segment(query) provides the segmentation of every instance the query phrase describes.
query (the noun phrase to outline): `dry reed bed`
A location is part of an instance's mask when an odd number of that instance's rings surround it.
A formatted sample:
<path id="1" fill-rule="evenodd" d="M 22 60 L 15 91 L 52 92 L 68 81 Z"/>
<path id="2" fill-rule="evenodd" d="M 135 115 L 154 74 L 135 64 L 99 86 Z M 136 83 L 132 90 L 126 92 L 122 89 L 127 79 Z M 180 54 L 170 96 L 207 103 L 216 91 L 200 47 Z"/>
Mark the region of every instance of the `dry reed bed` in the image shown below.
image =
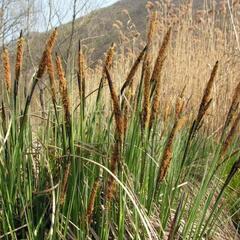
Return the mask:
<path id="1" fill-rule="evenodd" d="M 80 126 L 85 120 L 85 116 L 89 116 L 94 105 L 98 106 L 101 102 L 100 114 L 108 120 L 113 114 L 114 124 L 108 128 L 112 131 L 112 140 L 107 165 L 112 173 L 101 182 L 100 176 L 95 178 L 89 196 L 85 217 L 87 227 L 91 226 L 95 208 L 95 202 L 101 190 L 104 194 L 102 198 L 102 214 L 109 211 L 114 203 L 118 190 L 116 176 L 120 175 L 124 169 L 123 156 L 126 145 L 127 133 L 131 131 L 131 121 L 135 118 L 139 120 L 142 148 L 147 152 L 148 148 L 147 143 L 159 129 L 159 121 L 165 119 L 165 124 L 172 123 L 161 156 L 158 160 L 157 174 L 153 181 L 153 197 L 146 209 L 151 212 L 153 202 L 158 204 L 159 190 L 163 187 L 170 171 L 174 153 L 174 143 L 181 128 L 185 126 L 186 122 L 191 123 L 180 167 L 182 169 L 195 137 L 204 125 L 209 133 L 218 128 L 215 141 L 218 141 L 220 149 L 219 154 L 221 162 L 216 162 L 216 169 L 220 168 L 228 156 L 228 151 L 234 142 L 240 119 L 239 106 L 239 80 L 236 74 L 238 63 L 235 55 L 229 57 L 229 52 L 234 50 L 233 43 L 235 42 L 233 38 L 223 41 L 222 36 L 227 33 L 218 34 L 220 30 L 209 25 L 208 34 L 203 34 L 206 29 L 199 23 L 198 28 L 189 21 L 188 12 L 183 18 L 183 22 L 176 25 L 170 22 L 171 28 L 162 29 L 157 11 L 150 11 L 155 6 L 150 4 L 147 8 L 150 12 L 146 47 L 133 57 L 127 59 L 121 54 L 116 54 L 117 47 L 113 44 L 109 47 L 103 64 L 93 69 L 87 66 L 89 60 L 85 54 L 80 43 L 77 56 L 77 69 L 72 85 L 68 83 L 69 76 L 65 74 L 62 58 L 58 55 L 52 58 L 52 52 L 57 38 L 57 28 L 52 32 L 45 46 L 38 68 L 33 77 L 19 123 L 15 123 L 20 130 L 17 138 L 20 149 L 24 147 L 23 141 L 25 128 L 28 124 L 30 106 L 34 107 L 33 94 L 38 83 L 45 80 L 43 75 L 47 72 L 49 79 L 48 88 L 49 92 L 46 96 L 52 101 L 56 121 L 53 125 L 53 129 L 59 124 L 59 130 L 63 137 L 63 146 L 59 174 L 63 177 L 59 180 L 60 188 L 60 206 L 64 206 L 72 174 L 76 171 L 74 134 L 73 121 L 78 120 Z M 21 33 L 17 45 L 17 53 L 15 69 L 14 90 L 11 86 L 11 73 L 9 55 L 6 47 L 2 55 L 4 71 L 4 78 L 8 97 L 17 95 L 23 58 L 23 38 Z M 222 186 L 214 199 L 213 209 L 217 208 L 227 187 L 240 168 L 240 159 L 236 159 L 229 172 Z M 175 235 L 174 230 L 182 205 L 181 200 L 170 224 L 169 240 Z M 142 163 L 140 174 L 140 185 L 144 184 L 146 161 L 147 157 L 145 153 L 141 155 Z M 206 222 L 198 232 L 202 236 L 207 230 L 208 223 L 211 226 L 215 212 L 211 212 L 206 218 Z M 7 118 L 4 104 L 2 104 L 2 127 L 5 134 Z M 154 239 L 158 239 L 155 230 L 150 227 L 151 231 L 147 234 Z M 58 110 L 59 99 L 61 98 L 62 109 Z M 16 97 L 14 97 L 14 108 L 17 112 Z M 61 125 L 59 120 L 61 110 L 63 112 Z M 224 94 L 228 88 L 233 89 L 228 94 Z M 74 118 L 76 113 L 80 113 L 80 117 Z M 139 192 L 143 191 L 144 187 L 142 185 Z M 55 77 L 55 70 L 57 74 L 57 81 Z M 106 90 L 110 97 L 106 97 Z M 8 107 L 11 108 L 11 100 Z M 170 110 L 167 114 L 168 105 Z M 84 131 L 81 126 L 80 132 Z M 223 128 L 218 129 L 221 124 Z M 208 40 L 207 36 L 212 36 Z M 94 83 L 98 80 L 98 84 Z"/>
<path id="2" fill-rule="evenodd" d="M 189 114 L 192 110 L 196 111 L 199 102 L 201 98 L 201 94 L 204 89 L 206 81 L 216 59 L 219 60 L 220 67 L 217 80 L 214 84 L 212 105 L 209 112 L 206 120 L 211 131 L 215 130 L 221 125 L 228 108 L 235 87 L 239 81 L 238 76 L 239 60 L 236 39 L 229 18 L 226 16 L 222 17 L 224 23 L 217 25 L 217 18 L 203 12 L 201 18 L 206 20 L 206 22 L 190 21 L 191 17 L 191 11 L 187 12 L 181 19 L 181 11 L 174 14 L 178 20 L 177 22 L 173 16 L 172 20 L 167 20 L 171 16 L 164 14 L 159 19 L 158 29 L 155 33 L 162 39 L 166 30 L 166 26 L 173 24 L 173 37 L 171 41 L 171 46 L 168 50 L 168 57 L 164 66 L 170 66 L 163 68 L 161 93 L 162 113 L 167 108 L 173 108 L 176 97 L 186 84 L 185 96 L 190 99 L 188 106 Z M 130 67 L 134 61 L 138 53 L 132 52 L 127 57 L 121 53 L 125 53 L 130 51 L 132 43 L 136 44 L 134 50 L 138 48 L 136 42 L 142 41 L 129 39 L 129 41 L 118 46 L 117 49 L 122 51 L 115 56 L 112 73 L 117 88 L 120 89 L 124 81 L 123 77 L 128 75 Z M 91 67 L 92 60 L 87 58 L 88 66 L 86 69 L 87 79 L 91 79 L 91 81 L 86 81 L 86 96 L 98 87 L 99 81 L 99 77 L 102 73 L 102 64 Z M 156 58 L 158 41 L 154 40 L 154 58 Z M 235 6 L 234 13 L 238 11 L 239 6 Z M 88 103 L 94 102 L 90 97 Z M 108 91 L 105 83 L 105 94 Z M 237 20 L 235 23 L 238 29 L 239 27 Z M 138 78 L 140 74 L 140 70 L 136 74 Z M 167 99 L 172 99 L 171 103 Z M 93 98 L 97 95 L 92 94 Z M 219 104 L 223 107 L 218 108 Z"/>
<path id="3" fill-rule="evenodd" d="M 212 63 L 219 59 L 222 66 L 219 71 L 219 76 L 214 88 L 214 92 L 213 103 L 207 121 L 212 124 L 220 125 L 228 107 L 232 92 L 239 80 L 238 75 L 239 61 L 236 38 L 228 15 L 220 15 L 221 19 L 221 24 L 218 23 L 217 17 L 203 11 L 198 14 L 200 15 L 196 20 L 191 21 L 192 18 L 190 6 L 182 6 L 179 11 L 171 12 L 172 7 L 160 4 L 162 6 L 154 6 L 160 13 L 157 34 L 162 39 L 168 25 L 173 25 L 173 37 L 171 42 L 171 46 L 168 51 L 168 58 L 166 61 L 166 66 L 171 66 L 171 70 L 164 68 L 163 79 L 164 84 L 161 89 L 161 96 L 164 107 L 170 103 L 173 108 L 176 94 L 177 95 L 186 84 L 186 96 L 191 98 L 189 109 L 196 109 L 206 82 L 210 70 L 211 72 Z M 115 61 L 113 69 L 113 78 L 118 88 L 121 88 L 124 80 L 121 76 L 127 76 L 129 69 L 137 54 L 131 51 L 128 57 L 119 55 L 115 57 Z M 86 82 L 86 92 L 88 93 L 97 88 L 100 74 L 102 67 L 98 66 L 92 67 L 92 59 L 87 59 L 89 67 L 87 70 L 88 77 L 91 81 Z M 137 42 L 142 41 L 142 35 L 135 40 L 130 39 L 128 41 L 123 41 L 123 45 L 117 47 L 121 48 L 121 52 L 129 52 L 133 44 L 137 45 L 132 49 L 138 49 Z M 173 100 L 172 104 L 165 100 L 165 96 L 169 96 Z M 234 9 L 233 14 L 236 15 L 240 5 L 237 4 Z M 235 22 L 236 28 L 239 29 L 238 18 L 236 17 Z M 221 109 L 216 109 L 219 104 L 223 107 Z M 26 50 L 26 58 L 30 57 Z M 154 54 L 158 51 L 155 47 Z M 155 46 L 158 44 L 155 39 Z M 31 76 L 32 72 L 26 75 Z M 214 113 L 218 110 L 218 114 Z"/>

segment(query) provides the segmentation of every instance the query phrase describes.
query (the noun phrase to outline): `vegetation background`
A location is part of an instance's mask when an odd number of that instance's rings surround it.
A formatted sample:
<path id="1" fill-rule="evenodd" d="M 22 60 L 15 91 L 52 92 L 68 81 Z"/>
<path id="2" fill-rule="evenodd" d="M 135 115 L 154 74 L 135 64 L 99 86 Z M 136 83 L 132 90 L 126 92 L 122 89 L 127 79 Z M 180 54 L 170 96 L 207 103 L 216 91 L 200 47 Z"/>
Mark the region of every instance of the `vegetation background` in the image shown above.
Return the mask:
<path id="1" fill-rule="evenodd" d="M 2 0 L 0 20 L 1 68 L 0 167 L 0 238 L 5 239 L 239 239 L 240 209 L 239 173 L 240 163 L 239 141 L 240 101 L 239 57 L 240 1 L 163 1 L 123 0 L 102 9 L 96 9 L 101 2 L 81 1 L 75 0 L 70 3 L 70 13 L 57 5 L 55 1 L 44 2 L 34 1 Z M 71 22 L 65 22 L 71 15 Z"/>

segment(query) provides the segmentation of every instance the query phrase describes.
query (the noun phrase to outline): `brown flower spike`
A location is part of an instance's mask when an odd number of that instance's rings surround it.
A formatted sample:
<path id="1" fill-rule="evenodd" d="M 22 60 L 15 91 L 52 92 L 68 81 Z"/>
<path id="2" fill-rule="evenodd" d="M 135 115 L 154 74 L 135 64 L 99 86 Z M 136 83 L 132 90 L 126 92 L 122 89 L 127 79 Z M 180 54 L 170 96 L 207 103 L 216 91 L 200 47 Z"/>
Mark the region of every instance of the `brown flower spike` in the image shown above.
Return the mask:
<path id="1" fill-rule="evenodd" d="M 4 70 L 4 76 L 6 87 L 9 94 L 11 91 L 11 71 L 10 66 L 9 53 L 7 48 L 5 48 L 3 49 L 2 58 Z"/>

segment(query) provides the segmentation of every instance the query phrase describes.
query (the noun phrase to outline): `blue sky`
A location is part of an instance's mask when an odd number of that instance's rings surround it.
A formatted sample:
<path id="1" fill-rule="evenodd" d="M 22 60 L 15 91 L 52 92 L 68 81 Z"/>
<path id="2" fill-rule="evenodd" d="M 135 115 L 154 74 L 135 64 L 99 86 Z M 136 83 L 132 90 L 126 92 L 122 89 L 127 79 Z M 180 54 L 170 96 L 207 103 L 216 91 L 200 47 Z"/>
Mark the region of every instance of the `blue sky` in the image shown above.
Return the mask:
<path id="1" fill-rule="evenodd" d="M 112 4 L 118 1 L 116 0 L 108 0 L 110 1 L 106 1 L 106 3 L 107 5 Z"/>
<path id="2" fill-rule="evenodd" d="M 41 0 L 38 2 L 39 6 L 37 6 L 41 9 L 40 14 L 40 18 L 41 20 L 38 25 L 38 31 L 45 31 L 51 29 L 51 28 L 67 22 L 71 21 L 73 12 L 73 6 L 74 0 Z M 77 0 L 77 10 L 78 12 L 77 17 L 83 16 L 96 9 L 108 6 L 118 1 L 119 0 Z M 49 10 L 51 6 L 52 11 L 50 12 Z M 51 21 L 48 20 L 51 19 Z"/>

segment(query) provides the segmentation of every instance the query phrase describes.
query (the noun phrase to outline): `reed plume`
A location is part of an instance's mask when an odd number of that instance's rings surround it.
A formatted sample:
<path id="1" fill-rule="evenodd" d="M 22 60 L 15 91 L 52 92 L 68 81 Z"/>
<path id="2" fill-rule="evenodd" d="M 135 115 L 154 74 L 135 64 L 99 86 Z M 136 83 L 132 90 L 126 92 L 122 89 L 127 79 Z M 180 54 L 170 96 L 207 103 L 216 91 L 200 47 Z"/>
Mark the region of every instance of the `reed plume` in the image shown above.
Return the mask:
<path id="1" fill-rule="evenodd" d="M 106 68 L 110 70 L 112 68 L 113 64 L 113 59 L 115 51 L 116 46 L 115 43 L 112 43 L 106 54 L 105 62 L 104 63 L 102 73 L 102 78 L 100 84 L 102 88 L 104 81 L 106 77 L 106 70 L 105 70 Z"/>
<path id="2" fill-rule="evenodd" d="M 161 80 L 159 80 L 161 76 L 162 67 L 164 59 L 167 57 L 167 50 L 170 42 L 171 34 L 171 28 L 169 28 L 163 39 L 163 41 L 159 46 L 159 50 L 157 58 L 155 64 L 151 80 L 151 82 L 155 82 L 156 84 Z"/>
<path id="3" fill-rule="evenodd" d="M 65 170 L 63 178 L 62 185 L 60 191 L 61 191 L 60 194 L 60 204 L 64 204 L 66 194 L 67 190 L 67 186 L 68 178 L 70 174 L 70 169 L 71 165 L 69 160 L 67 163 L 67 165 L 64 170 Z"/>
<path id="4" fill-rule="evenodd" d="M 116 174 L 117 166 L 120 160 L 120 149 L 121 147 L 118 141 L 116 141 L 114 145 L 114 147 L 110 162 L 110 169 L 113 174 Z M 115 180 L 111 174 L 108 178 L 106 189 L 106 199 L 109 203 L 112 200 L 116 191 L 116 184 Z"/>
<path id="5" fill-rule="evenodd" d="M 168 119 L 171 114 L 171 105 L 168 103 L 165 107 L 163 117 L 163 121 L 166 122 L 167 122 Z"/>
<path id="6" fill-rule="evenodd" d="M 156 191 L 157 191 L 161 183 L 165 178 L 167 174 L 172 158 L 173 152 L 172 150 L 173 146 L 174 139 L 178 131 L 181 129 L 185 122 L 185 118 L 181 118 L 181 113 L 182 115 L 183 108 L 181 108 L 181 110 L 178 115 L 176 115 L 175 121 L 168 138 L 167 141 L 166 146 L 165 146 L 161 160 L 161 161 L 157 178 L 156 187 Z"/>
<path id="7" fill-rule="evenodd" d="M 238 125 L 240 120 L 240 114 L 239 112 L 235 119 L 229 132 L 222 146 L 221 153 L 220 155 L 223 157 L 226 153 L 233 140 L 235 134 L 237 130 Z"/>
<path id="8" fill-rule="evenodd" d="M 32 98 L 35 88 L 38 82 L 42 77 L 45 71 L 47 64 L 47 56 L 51 54 L 53 47 L 56 41 L 57 35 L 57 30 L 56 28 L 50 36 L 45 46 L 45 49 L 42 55 L 40 63 L 37 71 L 33 79 L 32 87 L 31 88 L 30 92 L 27 97 L 24 110 L 22 119 L 21 120 L 21 127 L 20 132 L 22 133 L 23 128 L 25 121 L 26 123 L 27 114 Z"/>
<path id="9" fill-rule="evenodd" d="M 152 51 L 153 39 L 155 32 L 156 34 L 157 17 L 157 13 L 155 12 L 151 14 L 150 18 L 148 35 L 147 36 L 147 49 L 144 60 L 143 67 L 143 81 L 144 87 L 142 109 L 142 121 L 141 119 L 142 129 L 146 129 L 149 125 L 150 117 L 150 85 L 152 66 Z"/>
<path id="10" fill-rule="evenodd" d="M 210 79 L 209 80 L 204 91 L 204 92 L 200 106 L 198 112 L 197 117 L 195 123 L 195 130 L 193 131 L 196 131 L 199 127 L 200 126 L 204 116 L 208 109 L 212 100 L 211 97 L 211 93 L 213 85 L 217 72 L 219 64 L 219 62 L 217 61 L 211 73 Z"/>
<path id="11" fill-rule="evenodd" d="M 64 70 L 63 69 L 61 60 L 60 56 L 57 55 L 56 58 L 56 64 L 59 81 L 59 88 L 62 99 L 62 102 L 64 110 L 66 123 L 67 126 L 70 127 L 71 123 L 70 104 L 70 102 L 68 94 L 67 83 L 65 76 Z"/>
<path id="12" fill-rule="evenodd" d="M 10 64 L 9 53 L 7 48 L 4 48 L 3 50 L 2 57 L 4 72 L 4 78 L 7 90 L 7 91 L 10 95 L 11 89 L 11 73 Z"/>
<path id="13" fill-rule="evenodd" d="M 47 65 L 47 56 L 51 54 L 57 38 L 57 28 L 55 28 L 55 29 L 50 36 L 45 46 L 45 49 L 42 55 L 36 76 L 37 79 L 41 79 L 46 69 Z"/>
<path id="14" fill-rule="evenodd" d="M 115 51 L 116 46 L 115 43 L 112 43 L 110 48 L 108 50 L 106 55 L 105 64 L 103 70 L 103 74 L 105 74 L 105 68 L 109 69 L 109 71 L 112 67 L 113 63 L 113 59 Z"/>
<path id="15" fill-rule="evenodd" d="M 22 30 L 21 32 L 17 42 L 17 51 L 16 56 L 15 73 L 14 90 L 14 103 L 16 106 L 16 97 L 18 93 L 18 88 L 20 76 L 22 66 L 23 62 L 24 43 L 24 39 L 22 35 Z"/>
<path id="16" fill-rule="evenodd" d="M 113 59 L 115 51 L 116 46 L 115 43 L 112 43 L 106 54 L 106 56 L 105 61 L 103 66 L 102 75 L 99 86 L 98 90 L 97 99 L 96 101 L 99 102 L 100 97 L 102 89 L 104 85 L 104 82 L 106 78 L 106 72 L 105 70 L 106 68 L 110 70 L 112 68 L 113 64 Z"/>
<path id="17" fill-rule="evenodd" d="M 240 96 L 240 95 L 240 81 L 235 89 L 234 96 L 233 94 L 231 105 L 227 114 L 227 115 L 222 132 L 221 140 L 223 138 L 224 134 L 231 123 L 235 114 L 236 114 L 239 104 Z"/>
<path id="18" fill-rule="evenodd" d="M 122 143 L 123 133 L 123 119 L 120 105 L 118 95 L 117 95 L 115 87 L 114 87 L 112 79 L 109 72 L 107 68 L 105 68 L 105 70 L 108 82 L 109 87 L 112 100 L 113 105 L 113 109 L 115 118 L 116 126 L 116 132 L 118 137 L 117 138 L 120 143 Z"/>
<path id="19" fill-rule="evenodd" d="M 93 210 L 94 212 L 94 207 L 97 195 L 97 193 L 101 185 L 102 170 L 101 169 L 99 176 L 95 181 L 93 185 L 92 190 L 90 196 L 89 203 L 87 209 L 86 219 L 88 224 L 91 224 L 92 220 Z"/>
<path id="20" fill-rule="evenodd" d="M 157 12 L 155 11 L 156 12 L 152 12 L 150 16 L 149 27 L 147 38 L 148 46 L 149 46 L 149 50 L 151 49 L 155 33 L 156 33 L 157 25 Z"/>
<path id="21" fill-rule="evenodd" d="M 59 80 L 59 90 L 62 98 L 62 102 L 64 110 L 65 120 L 67 136 L 69 141 L 69 151 L 71 151 L 71 119 L 70 106 L 70 102 L 68 94 L 67 83 L 62 65 L 61 59 L 57 54 L 56 57 L 56 62 L 57 72 Z M 64 168 L 64 173 L 62 185 L 61 190 L 60 201 L 62 205 L 64 202 L 67 189 L 67 185 L 68 179 L 70 172 L 71 163 L 70 160 L 70 155 L 68 154 L 66 162 L 66 166 Z"/>
<path id="22" fill-rule="evenodd" d="M 175 121 L 174 125 L 168 138 L 166 146 L 164 150 L 158 175 L 157 180 L 157 184 L 156 189 L 157 189 L 159 185 L 164 179 L 167 173 L 172 157 L 172 148 L 174 137 L 175 137 L 178 123 L 178 121 Z"/>
<path id="23" fill-rule="evenodd" d="M 78 60 L 78 79 L 79 95 L 79 96 L 84 108 L 85 102 L 85 69 L 85 60 L 84 55 L 82 50 L 81 41 L 79 41 L 79 45 Z"/>
<path id="24" fill-rule="evenodd" d="M 142 129 L 144 129 L 148 127 L 149 126 L 150 116 L 150 87 L 151 69 L 151 64 L 150 59 L 147 59 L 145 63 L 145 67 L 144 82 L 143 102 L 142 119 Z"/>
<path id="25" fill-rule="evenodd" d="M 67 188 L 68 179 L 70 174 L 71 162 L 71 156 L 70 156 L 72 144 L 71 138 L 72 134 L 71 123 L 70 102 L 68 94 L 67 82 L 65 76 L 64 70 L 63 70 L 61 58 L 56 53 L 56 64 L 57 72 L 59 80 L 59 89 L 62 99 L 62 103 L 64 111 L 65 119 L 66 131 L 69 143 L 69 147 L 67 150 L 66 164 L 64 167 L 64 173 L 62 185 L 61 190 L 61 196 L 60 194 L 61 199 L 60 199 L 62 204 L 63 204 L 65 199 Z"/>
<path id="26" fill-rule="evenodd" d="M 177 100 L 176 104 L 175 113 L 176 117 L 178 117 L 182 111 L 182 110 L 184 106 L 184 102 L 182 98 L 180 97 L 178 97 Z"/>
<path id="27" fill-rule="evenodd" d="M 46 60 L 47 66 L 47 71 L 49 76 L 51 92 L 52 99 L 54 104 L 56 104 L 56 86 L 55 77 L 53 61 L 52 57 L 50 52 L 48 50 L 47 55 L 47 62 Z"/>
<path id="28" fill-rule="evenodd" d="M 126 80 L 121 89 L 121 95 L 122 95 L 125 89 L 132 84 L 134 77 L 138 69 L 139 65 L 143 58 L 148 46 L 146 45 L 143 50 L 142 50 L 137 58 L 134 63 L 128 75 Z"/>
<path id="29" fill-rule="evenodd" d="M 186 144 L 186 147 L 184 151 L 183 158 L 182 162 L 181 167 L 183 167 L 183 165 L 186 160 L 187 155 L 190 145 L 191 141 L 195 135 L 202 125 L 203 121 L 203 118 L 207 111 L 212 101 L 211 97 L 211 93 L 213 85 L 217 72 L 219 64 L 219 62 L 217 61 L 214 66 L 212 70 L 211 75 L 209 81 L 208 81 L 201 101 L 196 119 L 193 122 L 189 132 Z"/>
<path id="30" fill-rule="evenodd" d="M 128 122 L 129 104 L 131 100 L 131 95 L 132 95 L 131 91 L 132 91 L 134 77 L 139 67 L 140 63 L 142 60 L 147 49 L 147 45 L 146 45 L 137 58 L 134 63 L 126 79 L 126 80 L 121 89 L 121 95 L 123 95 L 124 91 L 128 86 L 130 88 L 128 89 L 125 97 L 122 102 L 122 106 L 121 108 L 124 112 L 124 133 L 126 133 Z M 128 101 L 127 103 L 125 102 Z"/>
<path id="31" fill-rule="evenodd" d="M 110 170 L 115 174 L 117 169 L 117 165 L 119 164 L 121 156 L 121 148 L 123 140 L 124 126 L 123 118 L 121 109 L 118 96 L 117 95 L 112 79 L 109 72 L 107 68 L 105 68 L 106 74 L 113 105 L 113 110 L 115 118 L 116 128 L 116 142 L 115 142 L 113 151 L 110 163 Z M 106 189 L 106 200 L 110 201 L 112 199 L 115 192 L 115 183 L 116 185 L 114 178 L 111 176 L 109 176 Z"/>
<path id="32" fill-rule="evenodd" d="M 185 102 L 183 98 L 185 89 L 186 89 L 186 85 L 185 85 L 181 93 L 177 98 L 176 104 L 175 107 L 175 114 L 177 118 L 179 117 L 183 110 Z"/>
<path id="33" fill-rule="evenodd" d="M 159 110 L 160 101 L 161 81 L 161 75 L 164 62 L 167 56 L 166 55 L 167 50 L 170 40 L 171 32 L 171 28 L 169 28 L 169 29 L 165 35 L 162 43 L 160 47 L 159 46 L 159 51 L 158 56 L 156 60 L 153 72 L 151 79 L 151 83 L 153 84 L 152 93 L 154 89 L 155 90 L 155 94 L 153 98 L 152 108 L 151 112 L 150 123 L 150 128 L 151 128 L 154 121 L 155 120 Z"/>

